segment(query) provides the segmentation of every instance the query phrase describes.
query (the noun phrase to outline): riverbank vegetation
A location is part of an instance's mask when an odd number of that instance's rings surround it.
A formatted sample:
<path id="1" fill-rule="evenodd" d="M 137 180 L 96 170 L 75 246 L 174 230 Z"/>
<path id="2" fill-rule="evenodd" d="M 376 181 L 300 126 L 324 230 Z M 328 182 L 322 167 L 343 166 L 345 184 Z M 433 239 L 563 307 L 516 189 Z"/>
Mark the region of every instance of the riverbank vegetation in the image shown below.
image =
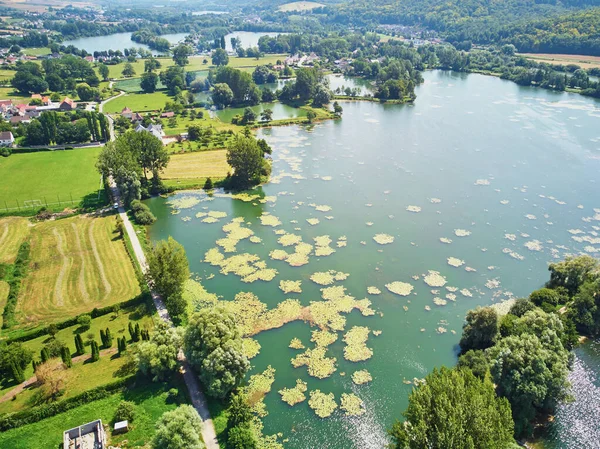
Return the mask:
<path id="1" fill-rule="evenodd" d="M 547 420 L 556 410 L 559 403 L 569 399 L 569 383 L 567 378 L 571 367 L 571 349 L 579 342 L 579 335 L 595 337 L 600 333 L 600 263 L 589 256 L 581 256 L 550 264 L 550 279 L 544 288 L 532 292 L 529 297 L 516 300 L 506 315 L 500 315 L 494 307 L 479 308 L 468 313 L 460 342 L 461 354 L 456 368 L 436 370 L 427 376 L 424 384 L 415 388 L 410 396 L 408 408 L 404 414 L 405 422 L 397 422 L 390 431 L 396 449 L 425 448 L 432 441 L 438 441 L 442 447 L 461 447 L 450 443 L 456 435 L 462 435 L 460 442 L 471 441 L 475 447 L 511 448 L 515 438 L 528 438 L 542 431 Z M 486 397 L 476 401 L 477 407 L 469 402 L 482 393 Z M 463 407 L 469 412 L 457 413 Z M 440 402 L 441 395 L 447 399 Z"/>

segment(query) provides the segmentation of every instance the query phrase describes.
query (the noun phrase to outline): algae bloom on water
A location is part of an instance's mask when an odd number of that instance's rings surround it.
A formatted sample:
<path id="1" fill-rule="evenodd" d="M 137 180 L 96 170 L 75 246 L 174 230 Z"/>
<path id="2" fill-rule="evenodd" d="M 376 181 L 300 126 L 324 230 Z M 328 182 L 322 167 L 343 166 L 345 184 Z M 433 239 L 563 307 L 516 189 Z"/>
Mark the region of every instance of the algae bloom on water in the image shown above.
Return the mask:
<path id="1" fill-rule="evenodd" d="M 352 381 L 357 385 L 361 385 L 372 381 L 372 377 L 370 373 L 366 370 L 360 370 L 355 372 L 354 372 L 351 377 L 352 377 Z"/>
<path id="2" fill-rule="evenodd" d="M 343 392 L 341 396 L 340 408 L 345 411 L 346 416 L 357 416 L 362 414 L 366 412 L 363 401 L 359 397 L 352 393 L 348 394 Z"/>
<path id="3" fill-rule="evenodd" d="M 297 404 L 306 400 L 305 392 L 307 391 L 307 383 L 301 380 L 302 379 L 297 379 L 295 388 L 284 388 L 279 391 L 282 401 L 286 402 L 288 405 L 293 406 Z"/>
<path id="4" fill-rule="evenodd" d="M 401 296 L 407 296 L 412 292 L 413 288 L 412 284 L 396 281 L 385 285 L 387 289 L 391 292 Z"/>
<path id="5" fill-rule="evenodd" d="M 338 407 L 333 393 L 326 394 L 321 392 L 320 390 L 315 390 L 310 392 L 309 406 L 314 410 L 316 415 L 322 418 L 329 417 L 335 410 Z"/>
<path id="6" fill-rule="evenodd" d="M 386 234 L 377 234 L 372 238 L 376 241 L 375 242 L 381 245 L 389 244 L 393 243 L 395 238 L 393 236 Z"/>

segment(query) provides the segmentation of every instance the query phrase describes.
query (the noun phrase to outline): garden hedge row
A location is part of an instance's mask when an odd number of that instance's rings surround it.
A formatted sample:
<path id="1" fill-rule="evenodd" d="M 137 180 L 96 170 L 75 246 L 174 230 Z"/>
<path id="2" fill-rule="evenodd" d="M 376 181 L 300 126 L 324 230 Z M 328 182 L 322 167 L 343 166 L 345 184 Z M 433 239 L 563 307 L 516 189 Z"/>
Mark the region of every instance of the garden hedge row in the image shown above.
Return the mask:
<path id="1" fill-rule="evenodd" d="M 71 150 L 75 149 L 73 147 L 55 148 L 37 148 L 17 147 L 13 147 L 12 149 L 11 147 L 12 154 L 27 153 L 43 152 L 48 151 L 58 151 Z"/>

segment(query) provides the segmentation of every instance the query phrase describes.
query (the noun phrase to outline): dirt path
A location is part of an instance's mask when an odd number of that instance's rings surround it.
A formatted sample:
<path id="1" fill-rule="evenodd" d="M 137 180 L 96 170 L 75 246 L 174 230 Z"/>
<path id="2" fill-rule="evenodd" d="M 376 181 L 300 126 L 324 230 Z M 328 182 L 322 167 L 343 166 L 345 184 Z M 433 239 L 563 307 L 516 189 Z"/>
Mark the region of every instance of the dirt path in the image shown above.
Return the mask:
<path id="1" fill-rule="evenodd" d="M 202 419 L 202 436 L 207 449 L 219 449 L 220 447 L 216 436 L 216 432 L 211 418 L 206 399 L 199 385 L 197 378 L 192 371 L 182 351 L 180 351 L 178 358 L 180 362 L 180 369 L 182 373 L 192 401 L 192 404 Z M 120 206 L 118 211 L 130 240 L 137 260 L 143 272 L 146 273 L 147 269 L 147 263 L 145 255 L 136 233 L 123 206 Z M 172 322 L 162 299 L 152 288 L 150 284 L 152 298 L 160 318 L 172 326 Z M 109 181 L 113 201 L 121 204 L 119 191 L 112 177 Z"/>
<path id="2" fill-rule="evenodd" d="M 0 403 L 2 403 L 12 399 L 12 398 L 20 393 L 26 388 L 38 381 L 35 375 L 30 378 L 26 380 L 13 389 L 8 392 L 0 398 Z M 111 355 L 117 353 L 117 348 L 108 348 L 100 351 L 100 356 L 102 357 Z M 88 353 L 72 358 L 72 363 L 78 363 L 85 360 L 89 359 L 91 356 L 91 354 Z"/>
<path id="3" fill-rule="evenodd" d="M 95 221 L 91 221 L 89 229 L 89 237 L 93 253 L 96 260 L 97 265 L 103 285 L 104 285 L 105 293 L 103 300 L 106 299 L 112 290 L 112 286 L 107 280 L 103 264 L 98 251 L 94 237 L 93 232 Z"/>
<path id="4" fill-rule="evenodd" d="M 53 233 L 57 240 L 57 249 L 62 260 L 62 264 L 59 273 L 55 282 L 54 293 L 55 304 L 61 308 L 64 304 L 62 292 L 62 287 L 66 273 L 68 269 L 68 259 L 65 254 L 63 246 L 63 240 L 61 235 L 55 227 Z"/>
<path id="5" fill-rule="evenodd" d="M 90 298 L 85 284 L 85 271 L 86 263 L 84 255 L 82 249 L 79 231 L 75 223 L 72 223 L 71 222 L 77 244 L 77 250 L 80 256 L 81 262 L 81 267 L 78 282 L 78 286 L 81 294 L 85 302 L 89 302 Z"/>

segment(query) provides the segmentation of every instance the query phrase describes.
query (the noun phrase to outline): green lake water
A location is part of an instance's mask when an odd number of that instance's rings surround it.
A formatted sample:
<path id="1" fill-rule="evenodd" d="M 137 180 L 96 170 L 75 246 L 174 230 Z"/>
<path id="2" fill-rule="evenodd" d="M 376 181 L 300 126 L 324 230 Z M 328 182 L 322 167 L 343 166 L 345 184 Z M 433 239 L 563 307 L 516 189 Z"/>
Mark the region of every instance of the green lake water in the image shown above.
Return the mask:
<path id="1" fill-rule="evenodd" d="M 371 334 L 366 345 L 374 350 L 371 360 L 354 364 L 343 359 L 343 332 L 328 350 L 328 357 L 337 357 L 337 372 L 323 381 L 309 376 L 306 367 L 293 368 L 290 361 L 299 351 L 288 348 L 291 338 L 298 337 L 309 348 L 311 327 L 304 322 L 293 322 L 255 337 L 262 347 L 250 374 L 262 372 L 269 364 L 276 369 L 274 387 L 264 400 L 269 414 L 264 420 L 266 434 L 282 432 L 289 448 L 365 449 L 382 448 L 386 443 L 386 430 L 405 408 L 412 386 L 402 381 L 423 377 L 436 366 L 454 364 L 463 321 L 467 310 L 529 293 L 548 279 L 547 262 L 582 252 L 599 255 L 600 203 L 598 183 L 600 164 L 600 102 L 576 95 L 523 87 L 497 78 L 435 71 L 425 73 L 415 105 L 385 105 L 367 102 L 345 102 L 343 119 L 310 126 L 277 127 L 259 132 L 273 147 L 273 181 L 255 190 L 276 200 L 251 203 L 220 196 L 209 202 L 201 192 L 179 192 L 174 198 L 192 195 L 204 201 L 173 216 L 167 199 L 157 198 L 146 201 L 159 220 L 149 229 L 152 241 L 172 236 L 185 246 L 194 276 L 209 290 L 230 301 L 238 291 L 251 291 L 271 308 L 286 298 L 298 298 L 304 305 L 321 300 L 320 287 L 308 279 L 313 272 L 333 270 L 349 273 L 347 280 L 337 283 L 358 299 L 368 297 L 377 313 L 366 318 L 356 311 L 347 315 L 346 331 L 356 324 L 383 332 L 378 337 Z M 239 242 L 236 252 L 256 254 L 279 273 L 272 282 L 243 283 L 235 274 L 221 275 L 218 268 L 203 262 L 204 254 L 226 235 L 221 228 L 235 217 L 242 217 L 263 243 Z M 339 409 L 328 419 L 318 419 L 306 401 L 290 408 L 276 391 L 294 386 L 297 378 L 308 382 L 308 389 L 334 393 L 338 405 L 342 393 L 354 392 L 366 403 L 366 414 L 347 418 Z M 277 242 L 277 228 L 301 235 L 304 242 L 313 243 L 313 237 L 329 235 L 337 252 L 324 258 L 311 255 L 309 264 L 297 268 L 269 258 L 269 251 L 282 248 Z M 556 424 L 579 434 L 598 435 L 596 419 L 600 407 L 597 399 L 587 406 L 561 410 Z M 575 377 L 587 372 L 597 391 L 598 346 L 578 348 Z M 412 294 L 403 298 L 388 291 L 384 285 L 397 280 L 415 286 Z M 439 271 L 448 281 L 444 287 L 434 289 L 423 282 L 428 270 Z M 279 280 L 302 280 L 302 293 L 284 295 L 279 288 Z M 219 223 L 205 224 L 194 215 L 211 210 L 228 213 Z M 358 369 L 367 369 L 374 378 L 370 384 L 355 386 L 349 376 Z M 552 449 L 589 447 L 574 438 L 554 438 Z M 275 228 L 261 225 L 259 217 L 267 212 L 279 218 L 283 224 Z M 372 239 L 379 232 L 395 237 L 392 244 L 380 245 Z M 584 389 L 575 389 L 576 401 L 589 402 Z M 450 256 L 465 262 L 460 268 L 447 264 Z M 381 289 L 381 295 L 367 295 L 368 285 Z M 336 247 L 339 237 L 346 237 L 347 247 Z M 446 298 L 446 306 L 435 305 L 433 298 Z M 318 212 L 315 205 L 330 206 L 330 211 Z M 469 231 L 469 236 L 456 236 L 456 230 Z M 409 205 L 421 208 L 419 213 L 406 210 Z M 308 218 L 318 218 L 320 222 L 311 227 Z M 471 298 L 454 289 L 469 289 Z"/>

